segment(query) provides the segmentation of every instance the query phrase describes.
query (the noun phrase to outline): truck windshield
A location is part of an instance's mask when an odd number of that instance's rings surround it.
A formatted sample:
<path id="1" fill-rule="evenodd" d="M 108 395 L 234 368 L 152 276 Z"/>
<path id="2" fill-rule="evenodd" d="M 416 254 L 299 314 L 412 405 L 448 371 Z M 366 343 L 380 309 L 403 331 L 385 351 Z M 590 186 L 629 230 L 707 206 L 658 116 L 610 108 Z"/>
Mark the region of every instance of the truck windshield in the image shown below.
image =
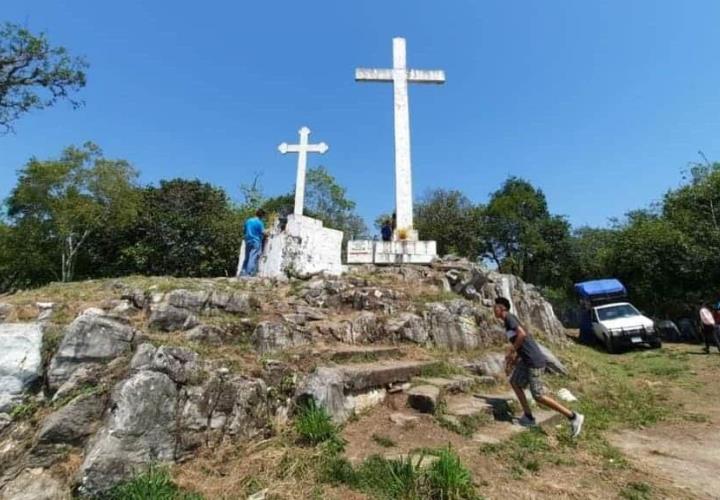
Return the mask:
<path id="1" fill-rule="evenodd" d="M 620 304 L 618 305 L 597 309 L 598 316 L 600 321 L 604 321 L 622 318 L 637 316 L 641 314 L 631 305 L 629 304 Z"/>

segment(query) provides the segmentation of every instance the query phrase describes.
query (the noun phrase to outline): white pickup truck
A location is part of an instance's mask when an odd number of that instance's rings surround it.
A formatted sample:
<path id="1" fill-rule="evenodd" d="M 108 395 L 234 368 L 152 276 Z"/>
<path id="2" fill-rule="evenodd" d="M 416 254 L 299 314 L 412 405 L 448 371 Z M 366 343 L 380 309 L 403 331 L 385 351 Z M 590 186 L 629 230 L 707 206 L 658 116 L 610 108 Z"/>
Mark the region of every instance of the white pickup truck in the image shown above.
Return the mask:
<path id="1" fill-rule="evenodd" d="M 647 344 L 653 348 L 661 348 L 661 341 L 655 330 L 654 321 L 643 315 L 631 304 L 627 302 L 621 302 L 597 306 L 592 309 L 591 317 L 593 332 L 598 340 L 606 347 L 607 351 L 611 353 L 640 344 Z"/>
<path id="2" fill-rule="evenodd" d="M 622 283 L 615 279 L 611 278 L 583 282 L 575 284 L 575 289 L 580 299 L 581 310 L 580 341 L 587 344 L 593 343 L 597 340 L 606 347 L 607 351 L 612 353 L 641 344 L 646 344 L 653 348 L 661 348 L 661 342 L 653 321 L 639 312 L 633 305 L 627 302 L 627 291 Z"/>

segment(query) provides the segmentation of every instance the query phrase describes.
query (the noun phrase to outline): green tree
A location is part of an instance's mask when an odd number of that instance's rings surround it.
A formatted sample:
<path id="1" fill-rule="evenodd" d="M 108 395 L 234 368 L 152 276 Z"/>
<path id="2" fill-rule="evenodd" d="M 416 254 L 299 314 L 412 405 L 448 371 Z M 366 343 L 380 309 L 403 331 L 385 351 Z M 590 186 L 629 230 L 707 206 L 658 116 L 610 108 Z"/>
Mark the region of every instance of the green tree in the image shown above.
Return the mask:
<path id="1" fill-rule="evenodd" d="M 415 226 L 422 238 L 437 241 L 439 255 L 455 254 L 473 259 L 477 258 L 480 253 L 482 232 L 482 207 L 476 207 L 461 191 L 436 189 L 426 193 L 420 201 L 416 203 L 414 216 Z"/>
<path id="2" fill-rule="evenodd" d="M 354 211 L 356 206 L 355 202 L 347 198 L 346 189 L 338 184 L 336 180 L 324 167 L 308 168 L 306 180 L 305 207 L 307 215 L 321 219 L 326 227 L 340 230 L 344 232 L 346 240 L 352 238 L 364 238 L 367 234 L 367 228 L 363 220 Z"/>
<path id="3" fill-rule="evenodd" d="M 243 233 L 243 221 L 246 214 L 232 205 L 224 190 L 198 180 L 175 179 L 161 181 L 159 187 L 149 186 L 143 191 L 140 214 L 136 222 L 123 238 L 129 242 L 122 250 L 119 260 L 122 273 L 135 272 L 148 275 L 166 275 L 199 277 L 233 275 Z"/>
<path id="4" fill-rule="evenodd" d="M 132 223 L 137 213 L 137 189 L 135 183 L 137 172 L 124 160 L 111 160 L 104 158 L 100 147 L 88 142 L 82 148 L 68 147 L 58 160 L 45 160 L 31 159 L 20 172 L 18 183 L 11 193 L 7 203 L 9 217 L 17 228 L 31 228 L 40 239 L 50 241 L 59 255 L 60 277 L 63 282 L 73 280 L 78 255 L 90 238 L 109 227 L 120 229 Z"/>
<path id="5" fill-rule="evenodd" d="M 673 316 L 686 310 L 688 304 L 695 303 L 702 298 L 696 286 L 692 246 L 687 236 L 669 221 L 660 216 L 645 212 L 635 212 L 630 215 L 626 224 L 616 232 L 608 259 L 608 268 L 629 288 L 635 304 L 653 314 Z"/>
<path id="6" fill-rule="evenodd" d="M 60 100 L 66 99 L 76 108 L 80 103 L 71 96 L 86 84 L 85 71 L 88 65 L 83 59 L 70 56 L 65 48 L 51 45 L 43 32 L 37 35 L 15 24 L 6 23 L 0 27 L 0 127 L 6 132 L 12 130 L 12 123 L 24 114 L 34 109 L 43 109 L 51 106 Z"/>
<path id="7" fill-rule="evenodd" d="M 496 263 L 500 270 L 518 275 L 527 281 L 540 285 L 553 285 L 564 284 L 567 280 L 567 267 L 570 256 L 569 225 L 563 217 L 549 214 L 545 194 L 525 180 L 510 176 L 500 188 L 492 194 L 490 200 L 483 213 L 482 238 L 485 255 Z"/>

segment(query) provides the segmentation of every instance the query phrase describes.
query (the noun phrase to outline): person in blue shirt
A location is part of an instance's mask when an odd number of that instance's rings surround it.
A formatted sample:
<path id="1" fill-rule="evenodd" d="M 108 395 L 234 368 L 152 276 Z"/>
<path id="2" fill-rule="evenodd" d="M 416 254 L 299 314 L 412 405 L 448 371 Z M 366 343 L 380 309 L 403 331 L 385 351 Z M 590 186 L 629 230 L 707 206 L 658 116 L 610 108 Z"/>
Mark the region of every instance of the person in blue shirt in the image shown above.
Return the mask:
<path id="1" fill-rule="evenodd" d="M 393 230 L 390 219 L 386 219 L 383 223 L 381 227 L 381 233 L 382 241 L 390 241 L 392 240 Z"/>
<path id="2" fill-rule="evenodd" d="M 245 223 L 244 228 L 244 237 L 246 248 L 244 260 L 241 273 L 241 276 L 255 276 L 258 269 L 258 262 L 262 252 L 265 229 L 262 219 L 266 215 L 264 209 L 258 209 L 254 217 L 249 218 Z"/>

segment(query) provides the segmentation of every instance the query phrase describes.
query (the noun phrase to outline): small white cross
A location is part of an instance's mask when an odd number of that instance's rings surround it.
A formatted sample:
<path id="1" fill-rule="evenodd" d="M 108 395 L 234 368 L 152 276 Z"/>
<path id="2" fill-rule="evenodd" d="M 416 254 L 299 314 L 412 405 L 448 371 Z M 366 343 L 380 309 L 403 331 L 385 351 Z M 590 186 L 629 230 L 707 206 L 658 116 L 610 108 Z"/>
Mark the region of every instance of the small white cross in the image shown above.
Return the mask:
<path id="1" fill-rule="evenodd" d="M 299 144 L 288 144 L 284 142 L 277 147 L 282 154 L 291 153 L 298 153 L 297 177 L 296 179 L 295 200 L 294 213 L 297 215 L 303 215 L 305 184 L 305 179 L 307 163 L 307 153 L 317 153 L 324 154 L 329 148 L 327 144 L 323 142 L 316 144 L 308 144 L 308 139 L 311 132 L 309 128 L 304 126 L 299 130 L 300 140 Z"/>

